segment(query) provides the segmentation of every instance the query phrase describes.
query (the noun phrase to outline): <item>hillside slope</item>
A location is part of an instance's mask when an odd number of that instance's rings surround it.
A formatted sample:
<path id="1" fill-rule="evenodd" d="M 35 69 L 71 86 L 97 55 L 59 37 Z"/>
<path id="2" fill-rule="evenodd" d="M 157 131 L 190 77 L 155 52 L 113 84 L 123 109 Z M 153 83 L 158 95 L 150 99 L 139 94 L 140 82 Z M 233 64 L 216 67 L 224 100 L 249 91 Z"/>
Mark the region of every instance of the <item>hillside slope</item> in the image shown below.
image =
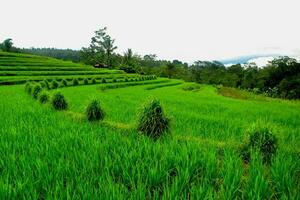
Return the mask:
<path id="1" fill-rule="evenodd" d="M 7 85 L 20 84 L 24 83 L 29 80 L 36 81 L 40 81 L 44 79 L 55 79 L 59 80 L 66 79 L 72 80 L 70 79 L 74 77 L 81 79 L 86 78 L 93 78 L 100 79 L 104 76 L 107 78 L 112 78 L 125 75 L 125 73 L 120 70 L 98 69 L 94 68 L 94 67 L 78 63 L 74 63 L 70 61 L 64 61 L 52 58 L 46 57 L 27 54 L 9 53 L 4 52 L 0 52 L 0 85 Z"/>

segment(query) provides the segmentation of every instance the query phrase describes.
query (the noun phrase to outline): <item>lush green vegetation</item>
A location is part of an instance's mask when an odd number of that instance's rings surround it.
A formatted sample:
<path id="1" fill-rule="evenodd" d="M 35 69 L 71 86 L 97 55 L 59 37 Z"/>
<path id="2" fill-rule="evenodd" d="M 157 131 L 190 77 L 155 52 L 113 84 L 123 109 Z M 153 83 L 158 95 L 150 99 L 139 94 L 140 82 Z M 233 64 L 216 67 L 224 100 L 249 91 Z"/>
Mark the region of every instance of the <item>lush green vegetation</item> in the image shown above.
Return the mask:
<path id="1" fill-rule="evenodd" d="M 88 47 L 84 47 L 79 51 L 52 49 L 33 49 L 26 51 L 13 47 L 11 39 L 5 40 L 2 45 L 2 49 L 6 51 L 14 51 L 34 53 L 41 55 L 45 55 L 68 60 L 72 60 L 76 62 L 82 62 L 91 65 L 97 65 L 112 69 L 118 69 L 130 73 L 148 74 L 164 77 L 182 79 L 186 81 L 190 81 L 207 84 L 220 84 L 229 87 L 241 88 L 268 96 L 289 99 L 300 99 L 300 63 L 295 59 L 284 56 L 275 59 L 262 68 L 258 68 L 255 63 L 245 64 L 238 64 L 226 67 L 221 63 L 217 61 L 196 61 L 190 65 L 181 61 L 177 60 L 170 61 L 166 60 L 158 60 L 156 55 L 152 54 L 141 56 L 129 49 L 122 55 L 115 53 L 116 48 L 115 41 L 107 32 L 107 27 L 95 31 L 95 36 L 91 38 L 91 42 Z M 0 65 L 7 66 L 0 70 L 0 77 L 6 75 L 27 75 L 31 73 L 22 72 L 18 73 L 7 70 L 8 66 L 14 66 L 19 69 L 23 66 L 35 66 L 41 68 L 41 62 L 37 60 L 25 64 L 21 58 L 13 59 L 10 57 L 0 61 Z M 77 74 L 96 74 L 96 70 L 86 72 L 78 70 Z M 56 75 L 66 73 L 73 73 L 65 69 L 64 72 L 54 71 L 50 73 Z M 62 64 L 52 61 L 48 63 L 50 66 L 58 66 Z M 41 75 L 48 72 L 34 72 Z M 4 83 L 9 84 L 9 82 Z"/>
<path id="2" fill-rule="evenodd" d="M 260 69 L 253 63 L 243 66 L 239 64 L 226 67 L 221 63 L 217 61 L 195 61 L 191 66 L 178 60 L 169 61 L 163 60 L 156 60 L 156 55 L 148 55 L 142 56 L 133 53 L 132 49 L 128 49 L 123 56 L 113 53 L 116 48 L 113 44 L 114 42 L 106 32 L 106 28 L 95 31 L 95 36 L 92 37 L 90 47 L 82 49 L 83 62 L 90 64 L 100 63 L 104 63 L 110 67 L 121 69 L 129 73 L 152 74 L 159 76 L 171 78 L 179 78 L 188 81 L 192 81 L 200 83 L 213 84 L 221 84 L 228 87 L 234 87 L 246 89 L 261 93 L 267 96 L 291 99 L 300 99 L 300 63 L 295 59 L 287 57 L 282 57 L 275 59 L 265 67 Z M 106 46 L 107 43 L 112 46 Z"/>
<path id="3" fill-rule="evenodd" d="M 1 198 L 6 199 L 16 198 L 37 199 L 45 198 L 126 199 L 279 199 L 300 199 L 300 181 L 299 177 L 300 163 L 300 105 L 298 101 L 274 99 L 235 89 L 188 83 L 179 80 L 131 74 L 132 78 L 126 75 L 119 79 L 98 79 L 95 85 L 92 78 L 78 80 L 75 75 L 71 80 L 29 82 L 25 85 L 0 86 L 0 109 L 1 113 L 0 128 L 0 149 L 1 157 L 0 168 Z M 157 100 L 149 102 L 154 96 Z M 79 83 L 74 87 L 75 79 Z"/>
<path id="4" fill-rule="evenodd" d="M 59 81 L 64 79 L 70 81 L 76 78 L 79 80 L 83 80 L 87 78 L 91 79 L 92 78 L 99 80 L 104 78 L 108 80 L 120 79 L 124 79 L 126 77 L 130 78 L 132 77 L 136 78 L 138 76 L 135 74 L 127 74 L 120 70 L 98 69 L 87 65 L 65 61 L 58 60 L 53 58 L 24 54 L 0 52 L 0 85 L 6 85 L 21 84 L 27 81 L 41 81 L 45 79 L 49 80 L 53 80 L 55 79 Z"/>
<path id="5" fill-rule="evenodd" d="M 181 80 L 125 73 L 119 70 L 95 69 L 90 66 L 32 55 L 0 52 L 0 67 L 19 69 L 10 76 L 0 76 L 0 80 L 13 80 L 12 84 L 26 82 L 26 85 L 0 85 L 0 156 L 0 199 L 7 199 L 233 199 L 300 199 L 300 103 L 296 100 L 292 101 L 266 97 L 247 91 L 219 85 L 207 85 L 188 82 Z M 109 39 L 104 56 L 112 62 L 113 40 Z M 126 62 L 131 64 L 132 52 L 126 52 Z M 96 72 L 92 75 L 75 72 Z M 69 70 L 50 70 L 53 68 L 65 68 Z M 58 71 L 62 72 L 55 75 L 50 73 Z M 30 70 L 36 67 L 44 70 Z M 71 70 L 77 67 L 85 70 Z M 0 70 L 5 73 L 12 70 Z"/>

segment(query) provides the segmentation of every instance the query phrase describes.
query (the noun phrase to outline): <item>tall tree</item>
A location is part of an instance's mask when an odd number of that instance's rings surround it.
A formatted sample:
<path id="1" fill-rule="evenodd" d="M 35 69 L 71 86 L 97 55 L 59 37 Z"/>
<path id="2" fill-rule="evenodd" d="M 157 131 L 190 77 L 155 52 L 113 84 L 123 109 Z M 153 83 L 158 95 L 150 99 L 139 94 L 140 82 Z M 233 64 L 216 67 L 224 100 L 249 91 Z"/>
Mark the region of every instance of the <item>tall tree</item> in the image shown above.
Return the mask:
<path id="1" fill-rule="evenodd" d="M 101 44 L 104 50 L 106 57 L 106 64 L 111 67 L 112 62 L 111 57 L 112 53 L 113 55 L 114 50 L 118 49 L 117 48 L 117 46 L 114 46 L 115 39 L 110 39 L 112 38 L 108 35 L 105 35 L 103 38 L 103 42 L 102 40 Z"/>
<path id="2" fill-rule="evenodd" d="M 13 47 L 13 43 L 11 38 L 7 38 L 9 39 L 4 40 L 1 46 L 1 48 L 3 51 L 7 51 L 7 52 L 11 51 L 12 47 Z"/>
<path id="3" fill-rule="evenodd" d="M 132 49 L 128 48 L 126 52 L 124 52 L 123 59 L 123 64 L 127 65 L 132 66 L 133 54 L 133 53 Z"/>
<path id="4" fill-rule="evenodd" d="M 104 63 L 110 66 L 111 68 L 112 62 L 112 55 L 115 49 L 117 49 L 117 48 L 114 44 L 115 40 L 110 37 L 106 32 L 107 28 L 105 27 L 95 31 L 95 36 L 91 38 L 91 43 L 89 47 L 87 48 L 82 48 L 81 53 L 82 58 L 85 62 L 89 64 Z"/>

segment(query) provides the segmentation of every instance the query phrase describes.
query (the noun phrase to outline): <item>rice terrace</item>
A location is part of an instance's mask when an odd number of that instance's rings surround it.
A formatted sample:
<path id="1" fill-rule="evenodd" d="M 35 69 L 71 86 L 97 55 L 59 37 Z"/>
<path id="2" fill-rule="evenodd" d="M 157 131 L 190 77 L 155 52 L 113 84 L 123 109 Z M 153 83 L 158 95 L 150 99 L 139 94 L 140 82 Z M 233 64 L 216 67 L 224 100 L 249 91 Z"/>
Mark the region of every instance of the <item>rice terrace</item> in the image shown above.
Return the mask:
<path id="1" fill-rule="evenodd" d="M 189 63 L 178 60 L 158 59 L 155 54 L 141 55 L 128 48 L 124 53 L 118 52 L 115 42 L 106 27 L 95 31 L 89 45 L 78 50 L 50 48 L 33 48 L 17 47 L 10 38 L 4 40 L 0 48 L 0 199 L 176 199 L 300 199 L 300 63 L 298 59 L 288 55 L 275 56 L 262 67 L 252 62 L 225 64 L 220 61 L 197 61 Z"/>

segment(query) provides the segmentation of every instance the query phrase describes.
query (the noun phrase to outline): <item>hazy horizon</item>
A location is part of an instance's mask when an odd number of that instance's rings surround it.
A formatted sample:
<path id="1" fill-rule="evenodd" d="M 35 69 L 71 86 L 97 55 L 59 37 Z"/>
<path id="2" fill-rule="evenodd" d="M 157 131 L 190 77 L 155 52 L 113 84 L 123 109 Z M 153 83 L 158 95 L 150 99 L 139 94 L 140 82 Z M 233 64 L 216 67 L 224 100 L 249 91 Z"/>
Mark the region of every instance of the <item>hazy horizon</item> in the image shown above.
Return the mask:
<path id="1" fill-rule="evenodd" d="M 48 47 L 78 49 L 89 45 L 90 39 L 98 28 L 106 26 L 110 35 L 117 41 L 115 43 L 118 47 L 117 53 L 123 53 L 127 48 L 131 48 L 140 55 L 151 54 L 157 54 L 159 59 L 177 59 L 187 62 L 198 60 L 221 60 L 245 55 L 258 54 L 279 54 L 300 56 L 300 28 L 297 23 L 300 16 L 298 9 L 300 4 L 296 0 L 260 1 L 256 0 L 248 1 L 231 0 L 227 1 L 208 0 L 202 1 L 172 1 L 168 0 L 164 1 L 155 0 L 151 1 L 140 0 L 120 1 L 101 1 L 89 0 L 80 2 L 55 0 L 51 1 L 30 0 L 26 1 L 11 0 L 1 2 L 2 8 L 0 15 L 3 20 L 1 24 L 0 39 L 2 41 L 7 38 L 12 38 L 15 46 L 28 48 L 33 47 Z"/>

